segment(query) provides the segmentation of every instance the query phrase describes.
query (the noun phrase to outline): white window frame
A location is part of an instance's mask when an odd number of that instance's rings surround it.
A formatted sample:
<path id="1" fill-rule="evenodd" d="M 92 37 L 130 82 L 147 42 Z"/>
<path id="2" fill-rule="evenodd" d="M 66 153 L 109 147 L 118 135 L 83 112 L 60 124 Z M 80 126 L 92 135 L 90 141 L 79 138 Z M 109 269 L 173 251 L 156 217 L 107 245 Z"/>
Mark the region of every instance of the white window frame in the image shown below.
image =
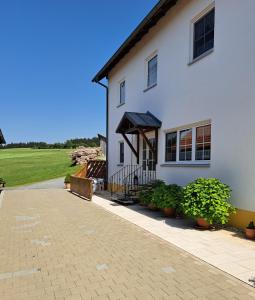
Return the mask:
<path id="1" fill-rule="evenodd" d="M 196 160 L 195 158 L 196 144 L 196 128 L 203 126 L 210 125 L 211 125 L 211 131 L 212 129 L 212 125 L 211 120 L 207 120 L 199 122 L 198 122 L 187 125 L 174 128 L 170 129 L 164 130 L 164 160 L 163 164 L 172 165 L 190 165 L 194 164 L 199 165 L 206 165 L 210 164 L 212 157 L 212 138 L 211 141 L 211 153 L 210 160 Z M 180 147 L 179 149 L 180 143 L 180 132 L 187 129 L 192 129 L 192 159 L 188 161 L 189 160 L 185 161 L 179 159 L 179 153 Z M 177 132 L 177 136 L 176 155 L 176 161 L 166 161 L 166 157 L 165 153 L 166 149 L 166 133 Z"/>
<path id="2" fill-rule="evenodd" d="M 215 35 L 214 38 L 214 47 L 211 49 L 210 49 L 194 59 L 193 57 L 194 51 L 194 26 L 197 21 L 203 17 L 208 13 L 214 8 L 215 10 L 215 1 L 214 1 L 209 5 L 192 19 L 190 23 L 190 37 L 189 56 L 189 60 L 188 64 L 191 64 L 197 61 L 206 56 L 214 51 L 215 43 Z"/>
<path id="3" fill-rule="evenodd" d="M 118 152 L 118 159 L 119 157 L 118 161 L 118 165 L 124 165 L 125 159 L 125 144 L 123 140 L 120 140 L 118 143 L 118 147 L 119 145 L 118 150 L 119 154 Z M 123 162 L 121 162 L 120 149 L 120 144 L 123 144 Z"/>
<path id="4" fill-rule="evenodd" d="M 145 92 L 150 89 L 156 86 L 157 86 L 158 82 L 158 72 L 159 58 L 158 51 L 156 50 L 148 56 L 145 60 L 145 76 L 144 76 L 145 78 L 144 83 L 145 81 L 144 88 L 144 92 Z M 149 86 L 148 83 L 148 77 L 149 73 L 148 75 L 149 65 L 149 61 L 150 61 L 155 57 L 157 57 L 157 79 L 156 83 L 153 84 Z"/>
<path id="5" fill-rule="evenodd" d="M 119 105 L 121 105 L 125 104 L 126 100 L 126 80 L 124 79 L 120 81 L 119 84 Z M 121 99 L 121 86 L 124 82 L 124 99 Z"/>

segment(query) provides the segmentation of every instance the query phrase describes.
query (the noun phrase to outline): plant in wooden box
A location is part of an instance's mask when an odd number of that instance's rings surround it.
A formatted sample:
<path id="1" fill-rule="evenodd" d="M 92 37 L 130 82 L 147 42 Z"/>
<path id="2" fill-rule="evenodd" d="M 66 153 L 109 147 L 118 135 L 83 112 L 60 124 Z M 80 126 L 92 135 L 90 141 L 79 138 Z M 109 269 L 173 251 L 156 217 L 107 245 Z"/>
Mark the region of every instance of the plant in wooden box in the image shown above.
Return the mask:
<path id="1" fill-rule="evenodd" d="M 230 187 L 223 183 L 219 180 L 215 178 L 199 178 L 187 185 L 184 189 L 184 198 L 181 206 L 185 215 L 195 218 L 197 221 L 197 227 L 200 228 L 207 229 L 213 224 L 225 224 L 228 222 L 230 215 L 235 212 L 235 209 L 228 200 L 229 200 L 231 192 Z"/>
<path id="2" fill-rule="evenodd" d="M 71 175 L 69 174 L 67 174 L 64 181 L 65 185 L 66 190 L 67 189 L 70 189 L 71 177 Z"/>
<path id="3" fill-rule="evenodd" d="M 179 211 L 180 204 L 182 201 L 183 196 L 183 192 L 182 187 L 179 186 L 175 184 L 165 185 L 162 184 L 154 189 L 153 195 L 152 197 L 157 207 L 162 209 L 166 217 L 171 217 L 175 216 L 175 212 L 177 208 Z"/>
<path id="4" fill-rule="evenodd" d="M 255 237 L 255 226 L 253 221 L 251 221 L 245 229 L 245 232 L 246 238 L 250 239 L 254 239 Z"/>

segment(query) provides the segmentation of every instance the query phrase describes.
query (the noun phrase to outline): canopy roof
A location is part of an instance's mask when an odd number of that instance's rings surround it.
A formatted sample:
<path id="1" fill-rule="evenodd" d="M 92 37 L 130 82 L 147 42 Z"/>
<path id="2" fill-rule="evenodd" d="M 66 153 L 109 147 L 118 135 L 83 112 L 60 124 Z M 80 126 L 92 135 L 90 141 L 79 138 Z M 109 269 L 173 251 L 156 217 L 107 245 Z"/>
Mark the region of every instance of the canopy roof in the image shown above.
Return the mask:
<path id="1" fill-rule="evenodd" d="M 130 112 L 125 112 L 117 128 L 116 133 L 136 134 L 139 133 L 139 129 L 142 129 L 148 131 L 160 128 L 162 123 L 161 122 L 161 121 L 148 111 L 146 113 Z"/>
<path id="2" fill-rule="evenodd" d="M 104 78 L 108 76 L 108 74 L 114 67 L 133 47 L 147 34 L 150 29 L 157 24 L 157 23 L 168 11 L 171 8 L 176 4 L 178 0 L 160 0 L 147 15 L 141 22 L 124 42 L 120 47 L 107 62 L 102 68 L 95 76 L 92 80 L 93 82 L 97 82 Z"/>
<path id="3" fill-rule="evenodd" d="M 7 142 L 5 140 L 2 132 L 0 128 L 0 144 L 4 144 Z"/>

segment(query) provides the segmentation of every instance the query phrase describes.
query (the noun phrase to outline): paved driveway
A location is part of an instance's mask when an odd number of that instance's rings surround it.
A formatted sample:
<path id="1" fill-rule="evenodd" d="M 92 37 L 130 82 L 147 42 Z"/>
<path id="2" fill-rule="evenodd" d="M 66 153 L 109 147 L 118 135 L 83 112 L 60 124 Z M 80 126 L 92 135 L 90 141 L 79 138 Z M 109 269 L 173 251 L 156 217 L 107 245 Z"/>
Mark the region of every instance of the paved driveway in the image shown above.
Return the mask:
<path id="1" fill-rule="evenodd" d="M 45 181 L 40 182 L 27 185 L 15 187 L 9 188 L 6 189 L 11 190 L 15 190 L 40 189 L 59 189 L 64 187 L 64 177 L 60 177 L 62 178 L 58 178 Z"/>
<path id="2" fill-rule="evenodd" d="M 83 200 L 63 190 L 53 190 L 22 190 L 5 192 L 0 214 L 0 299 L 27 299 L 158 299 L 253 299 L 255 295 L 253 288 L 235 279 L 213 267 L 196 259 L 189 254 L 175 247 L 117 216 L 107 212 L 94 204 Z"/>

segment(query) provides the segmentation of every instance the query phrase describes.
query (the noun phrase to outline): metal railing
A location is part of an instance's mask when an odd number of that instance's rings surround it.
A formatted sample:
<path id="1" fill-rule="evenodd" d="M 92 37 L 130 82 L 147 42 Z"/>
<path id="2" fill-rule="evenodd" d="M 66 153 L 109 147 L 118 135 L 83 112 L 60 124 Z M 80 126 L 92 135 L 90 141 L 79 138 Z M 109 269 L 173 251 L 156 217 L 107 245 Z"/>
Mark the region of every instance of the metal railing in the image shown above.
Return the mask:
<path id="1" fill-rule="evenodd" d="M 109 181 L 110 185 L 111 197 L 116 198 L 121 197 L 125 199 L 129 198 L 137 194 L 142 188 L 142 186 L 147 185 L 156 180 L 156 170 L 144 170 L 142 166 L 136 165 L 126 165 L 121 169 L 117 172 L 111 176 Z"/>

